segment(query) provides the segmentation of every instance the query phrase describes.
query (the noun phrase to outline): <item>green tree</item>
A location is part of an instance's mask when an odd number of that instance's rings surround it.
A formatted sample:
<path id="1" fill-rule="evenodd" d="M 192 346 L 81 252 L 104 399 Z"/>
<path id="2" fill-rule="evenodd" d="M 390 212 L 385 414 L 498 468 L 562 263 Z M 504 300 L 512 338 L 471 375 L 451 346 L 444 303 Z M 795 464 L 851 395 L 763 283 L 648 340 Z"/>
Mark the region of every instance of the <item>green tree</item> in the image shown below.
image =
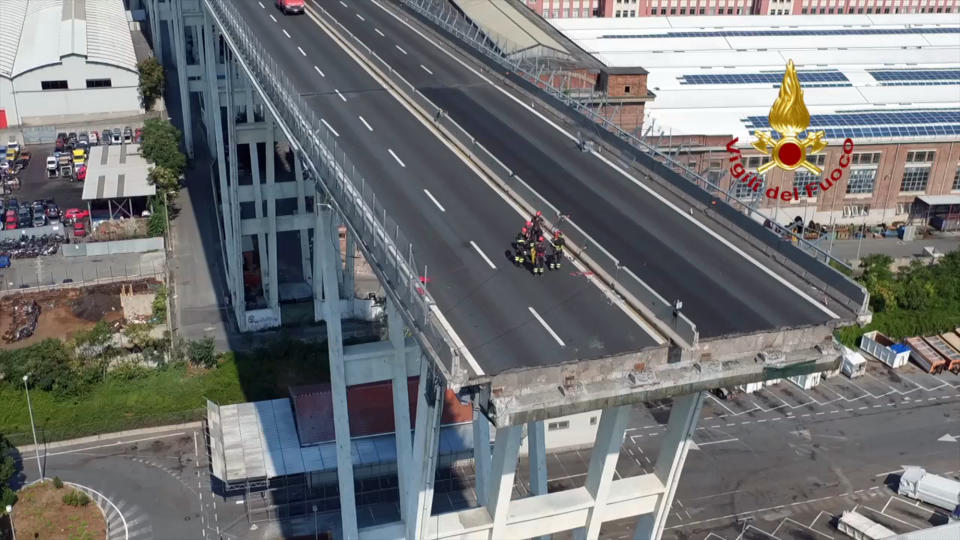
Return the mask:
<path id="1" fill-rule="evenodd" d="M 142 105 L 147 110 L 151 109 L 156 101 L 163 95 L 165 83 L 164 72 L 162 66 L 155 57 L 149 57 L 138 63 L 139 79 L 139 91 Z"/>
<path id="2" fill-rule="evenodd" d="M 0 433 L 0 508 L 4 508 L 8 505 L 12 505 L 17 501 L 17 496 L 10 486 L 10 483 L 16 472 L 16 465 L 13 454 L 14 448 L 4 436 Z"/>
<path id="3" fill-rule="evenodd" d="M 188 354 L 190 363 L 196 366 L 207 368 L 216 367 L 217 359 L 215 348 L 215 344 L 212 338 L 206 337 L 197 341 L 191 341 L 188 346 Z"/>
<path id="4" fill-rule="evenodd" d="M 156 166 L 168 169 L 178 177 L 183 173 L 186 165 L 186 156 L 180 151 L 181 133 L 177 128 L 165 120 L 157 119 L 148 119 L 145 123 L 142 134 L 141 155 Z"/>
<path id="5" fill-rule="evenodd" d="M 149 171 L 147 179 L 150 184 L 156 186 L 158 192 L 175 192 L 179 190 L 179 176 L 173 171 L 165 167 L 159 166 L 155 166 Z"/>
<path id="6" fill-rule="evenodd" d="M 151 236 L 164 236 L 166 232 L 167 216 L 168 209 L 163 197 L 157 196 L 151 200 L 151 214 L 148 220 L 148 234 Z"/>

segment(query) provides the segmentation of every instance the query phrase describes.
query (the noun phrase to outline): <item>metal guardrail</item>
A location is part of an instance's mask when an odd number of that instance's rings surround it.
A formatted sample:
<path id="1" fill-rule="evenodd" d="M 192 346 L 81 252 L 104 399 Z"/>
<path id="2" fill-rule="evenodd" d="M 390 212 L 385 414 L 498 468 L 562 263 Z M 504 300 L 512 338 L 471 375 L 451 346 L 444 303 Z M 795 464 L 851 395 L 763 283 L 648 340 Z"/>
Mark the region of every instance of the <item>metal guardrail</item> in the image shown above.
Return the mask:
<path id="1" fill-rule="evenodd" d="M 449 381 L 465 381 L 465 372 L 461 370 L 459 350 L 454 339 L 439 320 L 437 308 L 424 283 L 429 269 L 416 263 L 412 241 L 403 233 L 343 150 L 339 148 L 332 133 L 322 123 L 283 72 L 276 69 L 278 63 L 272 59 L 228 0 L 203 0 L 206 11 L 223 34 L 224 38 L 279 123 L 292 136 L 291 144 L 298 146 L 305 163 L 317 182 L 329 196 L 328 201 L 345 219 L 347 225 L 359 240 L 358 245 L 403 315 L 425 353 L 432 355 Z"/>
<path id="2" fill-rule="evenodd" d="M 545 67 L 540 61 L 546 59 L 525 55 L 512 54 L 524 49 L 504 37 L 483 29 L 468 19 L 446 0 L 398 0 L 475 49 L 498 64 L 517 74 L 552 97 L 589 118 L 640 152 L 664 165 L 685 180 L 704 189 L 710 189 L 723 193 L 720 187 L 662 152 L 639 139 L 593 109 L 576 93 L 569 93 L 550 84 Z M 778 225 L 765 214 L 737 199 L 727 198 L 721 201 L 761 223 L 768 221 L 774 224 L 780 234 L 792 237 L 804 252 L 826 263 L 831 261 L 849 268 L 846 264 L 818 247 L 811 244 L 792 231 Z M 623 156 L 627 162 L 637 161 L 633 156 Z"/>
<path id="3" fill-rule="evenodd" d="M 698 340 L 698 332 L 694 323 L 683 314 L 674 312 L 673 305 L 657 293 L 605 249 L 567 216 L 532 188 L 518 175 L 492 154 L 461 126 L 435 104 L 320 5 L 313 5 L 326 16 L 325 22 L 337 25 L 338 31 L 348 36 L 357 46 L 355 50 L 373 64 L 380 64 L 385 69 L 380 72 L 392 79 L 396 88 L 405 93 L 407 97 L 428 114 L 464 147 L 472 150 L 472 154 L 492 172 L 503 189 L 521 202 L 531 214 L 537 210 L 542 210 L 547 218 L 546 228 L 550 231 L 562 227 L 569 248 L 605 276 L 607 283 L 619 294 L 632 296 L 633 303 L 639 303 L 652 315 L 673 331 L 689 346 L 695 346 Z"/>

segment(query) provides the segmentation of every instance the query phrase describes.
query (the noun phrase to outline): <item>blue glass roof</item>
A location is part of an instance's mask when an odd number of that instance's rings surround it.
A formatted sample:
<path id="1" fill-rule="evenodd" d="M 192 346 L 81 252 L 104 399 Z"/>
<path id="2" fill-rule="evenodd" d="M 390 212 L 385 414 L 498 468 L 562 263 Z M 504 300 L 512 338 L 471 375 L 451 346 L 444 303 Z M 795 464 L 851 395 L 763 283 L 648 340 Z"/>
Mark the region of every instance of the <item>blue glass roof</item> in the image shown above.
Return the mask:
<path id="1" fill-rule="evenodd" d="M 738 30 L 675 32 L 669 32 L 657 34 L 607 35 L 600 35 L 601 39 L 666 38 L 717 37 L 746 37 L 769 36 L 817 36 L 840 35 L 892 35 L 915 34 L 960 34 L 960 27 L 923 27 L 919 28 L 874 28 L 802 30 L 798 29 L 756 30 Z"/>
<path id="2" fill-rule="evenodd" d="M 955 85 L 960 85 L 960 80 L 954 80 L 952 81 L 881 81 L 879 86 L 932 86 Z"/>
<path id="3" fill-rule="evenodd" d="M 866 70 L 878 81 L 927 81 L 950 80 L 960 80 L 960 69 L 928 69 L 926 70 Z"/>
<path id="4" fill-rule="evenodd" d="M 783 78 L 783 73 L 767 73 L 727 74 L 686 74 L 679 77 L 680 84 L 736 84 L 781 83 Z M 824 82 L 843 82 L 848 81 L 847 77 L 839 71 L 798 71 L 798 78 L 802 84 Z"/>
<path id="5" fill-rule="evenodd" d="M 881 138 L 960 135 L 960 109 L 945 109 L 932 111 L 903 111 L 863 112 L 811 115 L 810 131 L 823 130 L 827 139 L 860 138 Z M 770 129 L 768 118 L 763 116 L 750 116 L 742 120 L 748 129 Z M 773 138 L 777 139 L 781 137 L 776 131 L 772 131 Z M 807 132 L 802 132 L 799 137 L 804 138 Z"/>

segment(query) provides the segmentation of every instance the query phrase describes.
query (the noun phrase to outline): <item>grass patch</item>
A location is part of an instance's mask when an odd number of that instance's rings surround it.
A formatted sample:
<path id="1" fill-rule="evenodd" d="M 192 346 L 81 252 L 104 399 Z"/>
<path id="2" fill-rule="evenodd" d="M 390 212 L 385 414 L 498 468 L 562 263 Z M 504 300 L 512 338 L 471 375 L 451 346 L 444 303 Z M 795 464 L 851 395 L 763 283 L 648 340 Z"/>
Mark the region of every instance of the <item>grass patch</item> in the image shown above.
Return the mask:
<path id="1" fill-rule="evenodd" d="M 252 353 L 222 355 L 218 367 L 208 370 L 176 365 L 150 372 L 134 380 L 123 380 L 111 377 L 93 386 L 80 398 L 64 398 L 51 391 L 32 389 L 30 394 L 39 436 L 48 442 L 96 434 L 197 420 L 204 416 L 205 397 L 222 404 L 280 398 L 289 395 L 288 386 L 329 381 L 326 345 L 279 339 Z M 15 446 L 33 443 L 24 391 L 21 385 L 1 384 L 0 392 L 0 430 Z"/>
<path id="2" fill-rule="evenodd" d="M 59 538 L 73 540 L 93 540 L 106 537 L 106 523 L 100 509 L 84 494 L 71 488 L 58 489 L 50 481 L 42 484 L 36 484 L 21 490 L 19 501 L 14 506 L 13 517 L 17 538 Z M 86 504 L 79 503 L 83 499 L 87 500 Z M 72 502 L 63 502 L 67 498 Z"/>

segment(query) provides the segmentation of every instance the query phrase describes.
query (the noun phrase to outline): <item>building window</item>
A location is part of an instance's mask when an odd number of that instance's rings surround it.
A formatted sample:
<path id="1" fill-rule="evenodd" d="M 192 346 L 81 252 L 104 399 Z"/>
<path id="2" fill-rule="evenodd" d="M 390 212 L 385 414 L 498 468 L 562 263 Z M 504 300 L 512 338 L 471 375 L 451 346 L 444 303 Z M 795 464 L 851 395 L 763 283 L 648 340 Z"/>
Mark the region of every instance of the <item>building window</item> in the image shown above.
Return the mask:
<path id="1" fill-rule="evenodd" d="M 794 175 L 793 186 L 801 195 L 801 197 L 807 197 L 806 186 L 812 183 L 811 192 L 814 197 L 819 190 L 819 177 L 814 175 L 805 169 L 800 168 L 795 170 Z M 808 161 L 822 169 L 825 167 L 825 154 L 818 154 L 806 157 Z"/>
<path id="2" fill-rule="evenodd" d="M 596 425 L 597 423 L 597 418 L 596 416 L 592 416 L 590 419 L 590 425 Z"/>
<path id="3" fill-rule="evenodd" d="M 66 80 L 56 80 L 52 81 L 41 81 L 41 90 L 61 90 L 68 89 L 68 84 Z"/>
<path id="4" fill-rule="evenodd" d="M 844 205 L 842 215 L 844 218 L 865 217 L 869 214 L 870 205 L 860 204 L 853 204 L 849 205 Z"/>
<path id="5" fill-rule="evenodd" d="M 700 15 L 704 15 L 705 13 L 705 8 L 701 7 L 700 9 L 699 7 L 699 13 Z"/>
<path id="6" fill-rule="evenodd" d="M 554 431 L 568 429 L 569 427 L 569 421 L 564 420 L 566 421 L 552 422 L 548 424 L 548 431 Z"/>
<path id="7" fill-rule="evenodd" d="M 672 15 L 676 15 L 676 9 L 677 8 L 673 7 L 671 8 L 670 9 L 670 14 Z"/>
<path id="8" fill-rule="evenodd" d="M 86 82 L 86 87 L 91 88 L 112 87 L 112 83 L 111 79 L 87 79 Z"/>
<path id="9" fill-rule="evenodd" d="M 872 152 L 870 153 L 859 153 L 853 154 L 852 159 L 852 165 L 865 165 L 878 164 L 880 161 L 880 152 Z"/>
<path id="10" fill-rule="evenodd" d="M 877 168 L 858 168 L 851 170 L 849 179 L 847 185 L 846 194 L 868 194 L 873 193 Z"/>
<path id="11" fill-rule="evenodd" d="M 913 166 L 905 168 L 900 190 L 902 192 L 921 192 L 925 191 L 928 183 L 930 170 L 930 166 Z"/>
<path id="12" fill-rule="evenodd" d="M 909 214 L 912 207 L 913 202 L 898 202 L 896 209 L 896 215 L 900 215 Z"/>
<path id="13" fill-rule="evenodd" d="M 935 151 L 929 150 L 931 151 L 912 151 L 908 152 L 906 161 L 910 163 L 925 163 L 929 164 L 933 162 L 935 158 Z"/>
<path id="14" fill-rule="evenodd" d="M 685 7 L 681 7 L 680 10 L 680 15 L 686 15 L 686 9 Z"/>
<path id="15" fill-rule="evenodd" d="M 636 10 L 630 10 L 630 15 L 631 17 L 635 17 L 636 15 Z"/>
<path id="16" fill-rule="evenodd" d="M 953 178 L 952 190 L 956 191 L 960 190 L 960 165 L 958 165 L 957 171 L 956 171 L 954 179 Z"/>
<path id="17" fill-rule="evenodd" d="M 631 90 L 631 86 L 627 85 L 625 85 L 624 88 L 624 92 L 625 94 L 629 94 Z"/>

